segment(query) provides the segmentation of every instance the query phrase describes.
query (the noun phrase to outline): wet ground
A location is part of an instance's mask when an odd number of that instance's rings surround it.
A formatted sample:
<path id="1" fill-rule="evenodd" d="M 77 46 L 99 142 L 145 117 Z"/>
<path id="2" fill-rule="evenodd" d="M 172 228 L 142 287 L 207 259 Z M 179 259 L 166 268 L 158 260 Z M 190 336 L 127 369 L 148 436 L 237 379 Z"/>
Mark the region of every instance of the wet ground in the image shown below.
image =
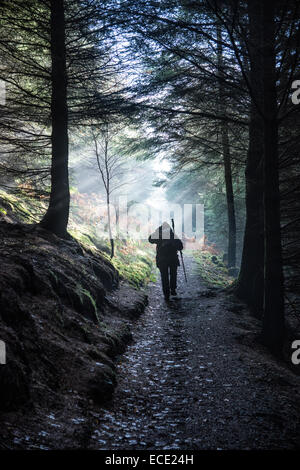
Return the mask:
<path id="1" fill-rule="evenodd" d="M 113 400 L 108 403 L 101 412 L 90 410 L 89 415 L 91 427 L 85 447 L 95 449 L 263 449 L 300 449 L 299 391 L 299 379 L 286 366 L 275 361 L 256 341 L 260 325 L 249 314 L 243 305 L 238 304 L 222 292 L 208 289 L 201 283 L 191 258 L 186 258 L 189 283 L 185 284 L 182 272 L 179 268 L 179 292 L 182 298 L 167 305 L 163 299 L 159 280 L 149 288 L 149 305 L 133 330 L 133 341 L 120 360 L 117 369 L 119 377 Z"/>

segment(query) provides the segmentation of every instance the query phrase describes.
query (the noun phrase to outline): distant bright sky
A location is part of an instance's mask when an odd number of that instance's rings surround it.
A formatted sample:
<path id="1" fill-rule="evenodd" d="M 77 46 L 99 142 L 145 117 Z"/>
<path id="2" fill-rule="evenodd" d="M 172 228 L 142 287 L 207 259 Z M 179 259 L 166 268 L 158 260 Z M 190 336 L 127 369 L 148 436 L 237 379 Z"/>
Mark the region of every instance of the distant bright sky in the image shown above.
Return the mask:
<path id="1" fill-rule="evenodd" d="M 169 161 L 160 157 L 159 157 L 155 159 L 153 163 L 153 167 L 154 169 L 157 173 L 158 178 L 162 178 L 165 176 L 165 172 L 167 172 L 171 169 L 171 165 Z"/>
<path id="2" fill-rule="evenodd" d="M 166 210 L 168 207 L 168 202 L 165 196 L 166 189 L 163 187 L 154 188 L 149 198 L 144 202 L 154 208 L 158 210 Z M 161 157 L 157 157 L 153 162 L 153 167 L 156 173 L 157 180 L 162 179 L 166 177 L 166 172 L 170 170 L 171 166 L 170 162 L 165 159 Z"/>

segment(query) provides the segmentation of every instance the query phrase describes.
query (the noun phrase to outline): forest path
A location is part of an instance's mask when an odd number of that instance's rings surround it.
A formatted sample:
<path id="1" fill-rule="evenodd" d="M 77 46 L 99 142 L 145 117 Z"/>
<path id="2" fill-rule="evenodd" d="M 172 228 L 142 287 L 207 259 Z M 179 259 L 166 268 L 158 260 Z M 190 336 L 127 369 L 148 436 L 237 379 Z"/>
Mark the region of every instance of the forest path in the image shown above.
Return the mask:
<path id="1" fill-rule="evenodd" d="M 191 257 L 185 257 L 189 283 L 185 284 L 182 268 L 179 268 L 178 290 L 182 298 L 169 305 L 165 303 L 161 293 L 160 279 L 149 287 L 149 304 L 133 331 L 133 341 L 117 365 L 118 383 L 113 399 L 103 408 L 103 414 L 94 415 L 95 420 L 88 444 L 88 448 L 113 450 L 122 449 L 257 449 L 295 448 L 300 445 L 299 406 L 299 379 L 283 366 L 276 362 L 259 345 L 253 349 L 254 338 L 259 330 L 258 322 L 249 315 L 245 308 L 222 292 L 205 288 L 197 276 L 195 263 Z"/>

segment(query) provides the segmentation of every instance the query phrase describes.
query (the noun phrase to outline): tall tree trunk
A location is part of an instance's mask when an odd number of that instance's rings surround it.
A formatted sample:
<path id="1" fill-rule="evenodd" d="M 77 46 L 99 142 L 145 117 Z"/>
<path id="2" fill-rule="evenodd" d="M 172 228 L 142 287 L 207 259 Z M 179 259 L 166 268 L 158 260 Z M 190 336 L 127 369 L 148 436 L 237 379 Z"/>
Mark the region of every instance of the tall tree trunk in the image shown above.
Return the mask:
<path id="1" fill-rule="evenodd" d="M 67 90 L 66 53 L 65 40 L 65 31 L 64 0 L 51 0 L 50 4 L 51 8 L 50 22 L 51 40 L 51 51 L 52 71 L 51 75 L 52 83 L 51 110 L 52 130 L 51 138 L 52 146 L 51 181 L 51 189 L 49 207 L 44 217 L 41 222 L 41 226 L 61 237 L 66 237 L 70 202 L 68 167 L 68 123 Z"/>
<path id="2" fill-rule="evenodd" d="M 232 180 L 231 159 L 229 141 L 228 128 L 228 124 L 224 121 L 222 124 L 222 141 L 223 153 L 224 171 L 225 179 L 226 195 L 227 203 L 228 225 L 228 267 L 235 267 L 236 263 L 236 222 L 234 201 L 234 197 Z"/>
<path id="3" fill-rule="evenodd" d="M 108 195 L 107 197 L 107 202 L 108 220 L 108 226 L 109 236 L 111 248 L 111 256 L 110 254 L 111 260 L 114 256 L 114 239 L 112 234 L 111 223 L 110 203 L 110 199 Z"/>
<path id="4" fill-rule="evenodd" d="M 261 49 L 262 41 L 262 30 L 261 26 L 262 6 L 261 0 L 248 0 L 249 28 L 249 38 L 250 68 L 249 79 L 251 91 L 251 104 L 249 134 L 249 143 L 245 175 L 246 185 L 246 220 L 241 267 L 238 280 L 235 289 L 237 296 L 244 300 L 258 314 L 262 316 L 264 288 L 264 228 L 263 205 L 263 121 L 262 117 L 263 105 L 262 53 Z"/>
<path id="5" fill-rule="evenodd" d="M 224 173 L 227 205 L 228 227 L 228 267 L 235 267 L 236 263 L 236 223 L 232 177 L 231 161 L 229 137 L 228 123 L 224 120 L 222 120 L 221 127 L 222 148 L 224 167 Z M 223 83 L 222 79 L 224 71 L 223 55 L 221 26 L 217 23 L 217 38 L 218 42 L 217 53 L 218 66 L 219 84 L 219 106 L 221 115 L 226 117 L 226 105 L 222 93 L 222 89 Z"/>
<path id="6" fill-rule="evenodd" d="M 114 256 L 114 239 L 112 235 L 111 220 L 111 213 L 110 211 L 111 207 L 110 203 L 111 185 L 111 173 L 109 167 L 109 152 L 108 148 L 109 136 L 108 125 L 106 125 L 105 130 L 105 136 L 104 159 L 105 166 L 106 182 L 106 186 L 105 184 L 106 190 L 107 200 L 108 222 L 108 226 L 109 234 L 111 249 L 111 260 Z"/>
<path id="7" fill-rule="evenodd" d="M 264 210 L 265 232 L 265 263 L 264 296 L 263 339 L 268 346 L 275 351 L 281 351 L 284 332 L 284 306 L 283 283 L 282 254 L 281 240 L 280 211 L 279 176 L 278 167 L 278 115 L 276 85 L 276 64 L 275 41 L 275 10 L 276 0 L 264 0 L 263 5 L 263 39 L 264 43 L 263 52 L 264 126 Z"/>

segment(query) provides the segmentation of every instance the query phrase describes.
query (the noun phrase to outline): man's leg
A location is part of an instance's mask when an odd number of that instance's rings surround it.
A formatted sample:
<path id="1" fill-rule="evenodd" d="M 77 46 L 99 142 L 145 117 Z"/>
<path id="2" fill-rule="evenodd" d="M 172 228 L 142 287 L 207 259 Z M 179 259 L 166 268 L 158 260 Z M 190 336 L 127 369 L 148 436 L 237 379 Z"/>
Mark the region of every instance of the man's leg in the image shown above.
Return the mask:
<path id="1" fill-rule="evenodd" d="M 172 265 L 171 267 L 170 265 L 170 284 L 171 294 L 176 295 L 177 279 L 177 267 L 176 265 Z"/>
<path id="2" fill-rule="evenodd" d="M 169 281 L 168 266 L 161 266 L 160 269 L 162 285 L 163 293 L 166 300 L 169 300 L 170 290 Z"/>

